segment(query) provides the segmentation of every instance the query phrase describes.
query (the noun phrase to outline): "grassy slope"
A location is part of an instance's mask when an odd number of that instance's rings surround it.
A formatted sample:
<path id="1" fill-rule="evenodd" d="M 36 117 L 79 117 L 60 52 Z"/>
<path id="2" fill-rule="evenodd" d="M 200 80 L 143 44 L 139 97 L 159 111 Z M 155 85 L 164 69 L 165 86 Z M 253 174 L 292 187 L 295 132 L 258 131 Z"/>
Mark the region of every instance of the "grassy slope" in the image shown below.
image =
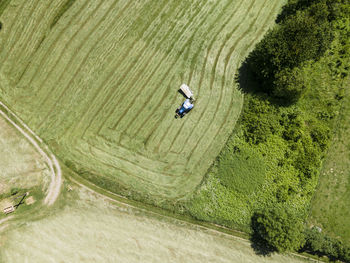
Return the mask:
<path id="1" fill-rule="evenodd" d="M 9 7 L 1 17 L 5 27 L 0 34 L 0 42 L 3 47 L 0 53 L 0 97 L 32 128 L 51 146 L 57 155 L 74 169 L 96 183 L 127 195 L 134 190 L 162 201 L 164 197 L 178 199 L 190 193 L 198 184 L 227 139 L 239 115 L 242 103 L 242 96 L 234 87 L 234 74 L 242 60 L 271 24 L 284 1 L 226 0 L 219 3 L 196 1 L 77 1 L 66 11 L 64 7 L 67 1 L 46 2 L 48 1 L 18 1 L 18 5 Z M 197 98 L 196 106 L 191 114 L 180 120 L 173 120 L 174 111 L 184 98 L 176 92 L 183 81 L 192 86 Z M 61 17 L 50 30 L 52 23 L 62 13 Z"/>
<path id="2" fill-rule="evenodd" d="M 283 255 L 273 255 L 269 258 L 256 255 L 249 242 L 175 220 L 117 203 L 111 203 L 85 190 L 78 189 L 72 185 L 75 190 L 69 192 L 66 198 L 68 204 L 65 208 L 54 215 L 34 222 L 30 222 L 6 233 L 6 243 L 1 246 L 0 255 L 1 262 L 20 262 L 24 261 L 47 262 L 113 262 L 116 258 L 121 262 L 303 262 L 298 259 Z"/>
<path id="3" fill-rule="evenodd" d="M 348 90 L 336 125 L 334 138 L 331 145 L 324 162 L 317 191 L 313 199 L 310 214 L 309 223 L 319 226 L 327 233 L 335 237 L 339 237 L 350 244 L 350 210 L 349 206 L 350 200 L 350 97 L 349 90 Z M 350 85 L 348 81 L 347 86 Z"/>

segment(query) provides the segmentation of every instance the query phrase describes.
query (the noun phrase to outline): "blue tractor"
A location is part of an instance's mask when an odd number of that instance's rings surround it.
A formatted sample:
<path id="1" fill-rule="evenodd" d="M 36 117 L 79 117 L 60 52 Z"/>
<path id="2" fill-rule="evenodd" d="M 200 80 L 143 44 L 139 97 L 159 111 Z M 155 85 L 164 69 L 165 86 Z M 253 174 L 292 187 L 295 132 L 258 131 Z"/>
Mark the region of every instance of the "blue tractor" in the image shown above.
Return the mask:
<path id="1" fill-rule="evenodd" d="M 189 87 L 185 84 L 182 84 L 179 90 L 179 92 L 183 94 L 186 98 L 185 102 L 176 110 L 176 113 L 175 118 L 181 117 L 179 118 L 181 118 L 189 112 L 194 106 L 193 104 L 195 99 L 194 100 L 193 94 Z"/>
<path id="2" fill-rule="evenodd" d="M 183 102 L 182 106 L 177 109 L 176 112 L 175 118 L 181 117 L 179 118 L 181 118 L 189 112 L 194 106 L 191 99 L 186 99 L 184 103 Z"/>

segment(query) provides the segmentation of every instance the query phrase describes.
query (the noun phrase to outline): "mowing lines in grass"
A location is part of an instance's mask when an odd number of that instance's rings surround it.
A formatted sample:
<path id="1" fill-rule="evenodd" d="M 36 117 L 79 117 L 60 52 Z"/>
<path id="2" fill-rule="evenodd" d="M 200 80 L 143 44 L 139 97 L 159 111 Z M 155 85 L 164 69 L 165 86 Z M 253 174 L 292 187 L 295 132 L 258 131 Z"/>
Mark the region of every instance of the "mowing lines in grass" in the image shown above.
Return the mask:
<path id="1" fill-rule="evenodd" d="M 270 0 L 177 1 L 154 1 L 99 0 L 91 2 L 81 0 L 75 2 L 51 29 L 49 21 L 53 21 L 66 1 L 62 1 L 54 7 L 44 3 L 28 1 L 26 5 L 36 10 L 32 14 L 26 13 L 26 19 L 36 23 L 28 25 L 10 19 L 22 15 L 23 9 L 11 8 L 5 18 L 12 22 L 11 28 L 0 34 L 5 47 L 0 53 L 0 58 L 8 60 L 1 73 L 11 80 L 9 84 L 0 81 L 0 89 L 4 98 L 30 126 L 55 148 L 55 152 L 61 159 L 75 163 L 77 169 L 102 175 L 141 193 L 162 198 L 177 199 L 185 197 L 197 186 L 215 157 L 219 152 L 233 128 L 242 107 L 242 95 L 235 89 L 234 76 L 240 63 L 252 47 L 266 31 L 283 3 Z M 176 91 L 184 81 L 190 85 L 197 97 L 196 107 L 185 119 L 174 120 L 174 111 L 184 99 Z M 33 32 L 32 26 L 42 28 L 49 27 L 49 31 L 40 30 L 31 36 L 19 36 L 17 32 Z M 12 46 L 23 46 L 34 40 L 39 44 L 20 50 Z M 41 13 L 46 13 L 45 26 L 36 20 Z M 17 60 L 24 66 L 16 70 Z M 11 49 L 11 57 L 6 56 Z"/>

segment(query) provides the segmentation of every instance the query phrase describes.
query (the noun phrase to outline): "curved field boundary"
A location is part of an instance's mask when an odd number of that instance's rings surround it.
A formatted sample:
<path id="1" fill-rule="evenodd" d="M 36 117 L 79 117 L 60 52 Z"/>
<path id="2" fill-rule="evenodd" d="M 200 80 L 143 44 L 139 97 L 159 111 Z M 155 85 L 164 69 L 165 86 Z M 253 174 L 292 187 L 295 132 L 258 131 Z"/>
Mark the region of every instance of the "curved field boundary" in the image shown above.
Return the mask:
<path id="1" fill-rule="evenodd" d="M 56 158 L 50 151 L 48 148 L 38 136 L 5 105 L 1 101 L 0 103 L 0 114 L 24 136 L 34 147 L 42 156 L 46 162 L 51 172 L 51 182 L 49 186 L 48 191 L 45 198 L 44 203 L 50 206 L 55 202 L 59 195 L 62 183 L 62 174 L 60 166 Z M 6 110 L 6 114 L 1 108 L 1 107 Z M 14 119 L 15 121 L 11 120 Z"/>
<path id="2" fill-rule="evenodd" d="M 198 184 L 224 145 L 238 118 L 242 106 L 243 96 L 236 88 L 234 78 L 240 63 L 273 23 L 284 1 L 264 0 L 180 1 L 154 0 L 136 1 L 118 0 L 76 1 L 51 28 L 52 22 L 63 2 L 59 1 L 53 5 L 34 0 L 17 0 L 18 7 L 7 8 L 3 14 L 4 29 L 0 36 L 0 43 L 4 44 L 4 49 L 0 52 L 1 72 L 10 82 L 0 85 L 4 100 L 35 132 L 52 145 L 56 155 L 62 160 L 74 164 L 76 169 L 113 180 L 126 188 L 159 200 L 170 199 L 176 200 L 188 197 Z M 177 91 L 181 83 L 187 83 L 194 92 L 197 99 L 194 110 L 182 120 L 174 120 L 174 111 L 185 100 Z M 38 19 L 41 14 L 45 15 L 45 20 Z"/>

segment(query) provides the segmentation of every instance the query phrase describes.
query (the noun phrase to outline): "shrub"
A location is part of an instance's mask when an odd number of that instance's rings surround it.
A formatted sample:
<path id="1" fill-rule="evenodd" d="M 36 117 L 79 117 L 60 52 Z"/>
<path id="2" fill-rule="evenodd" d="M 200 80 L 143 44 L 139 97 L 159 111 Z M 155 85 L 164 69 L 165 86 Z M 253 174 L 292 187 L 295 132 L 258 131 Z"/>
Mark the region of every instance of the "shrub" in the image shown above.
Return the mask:
<path id="1" fill-rule="evenodd" d="M 339 239 L 332 238 L 321 232 L 317 228 L 313 227 L 313 228 L 305 230 L 305 234 L 306 240 L 305 244 L 300 251 L 305 251 L 309 253 L 314 254 L 321 256 L 326 256 L 333 260 L 341 260 L 346 262 L 350 262 L 350 247 L 345 245 Z"/>
<path id="2" fill-rule="evenodd" d="M 244 108 L 242 115 L 242 127 L 244 132 L 245 140 L 250 143 L 254 144 L 258 144 L 266 141 L 268 137 L 279 132 L 280 125 L 278 119 L 274 118 L 277 112 L 273 105 L 267 100 L 260 97 L 256 96 L 249 99 L 247 104 Z"/>
<path id="3" fill-rule="evenodd" d="M 252 227 L 254 234 L 258 237 L 263 241 L 267 243 L 270 248 L 279 252 L 289 251 L 293 251 L 299 249 L 304 243 L 304 234 L 303 232 L 304 228 L 303 224 L 303 220 L 299 217 L 285 205 L 277 204 L 270 208 L 254 214 L 252 218 Z"/>

